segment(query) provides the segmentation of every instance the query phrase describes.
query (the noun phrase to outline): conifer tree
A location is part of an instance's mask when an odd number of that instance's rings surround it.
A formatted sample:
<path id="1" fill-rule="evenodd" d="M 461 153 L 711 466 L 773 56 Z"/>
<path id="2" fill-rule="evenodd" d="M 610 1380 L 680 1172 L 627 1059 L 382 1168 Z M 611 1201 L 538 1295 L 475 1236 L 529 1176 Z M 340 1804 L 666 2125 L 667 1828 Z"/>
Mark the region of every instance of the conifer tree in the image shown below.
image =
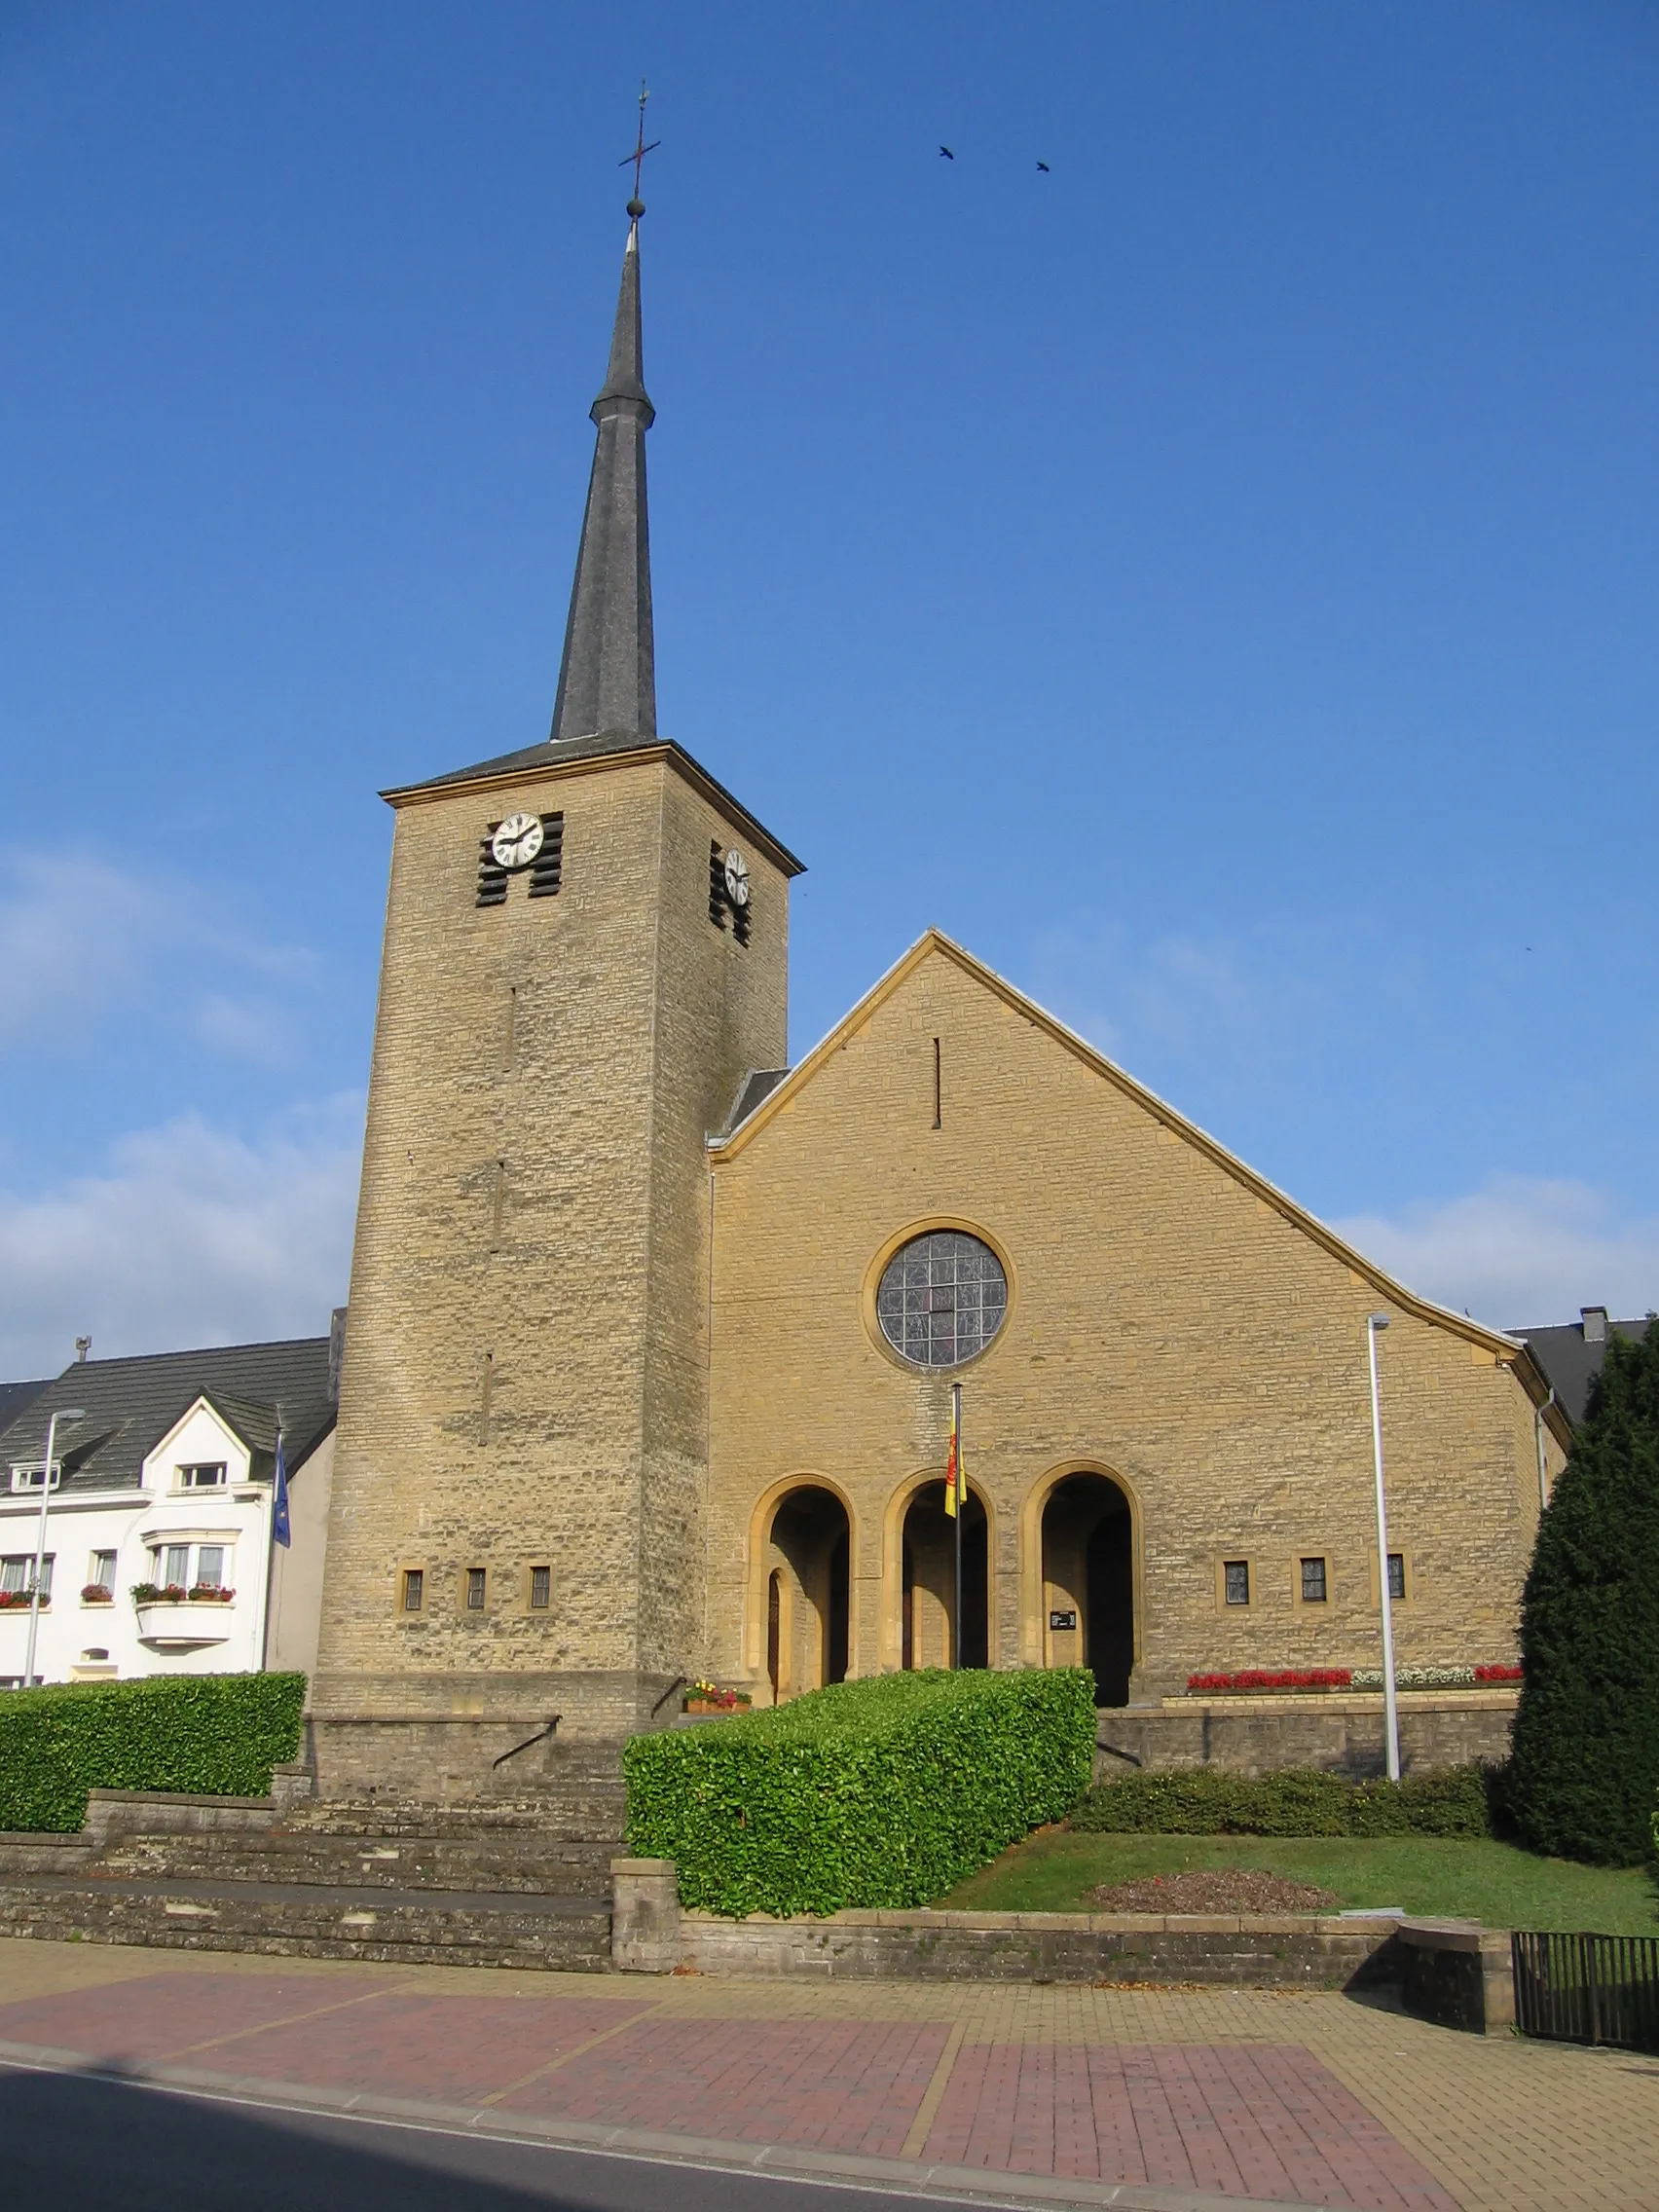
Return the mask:
<path id="1" fill-rule="evenodd" d="M 1636 1864 L 1653 1850 L 1652 1818 L 1659 1779 L 1659 1324 L 1651 1320 L 1642 1343 L 1610 1337 L 1602 1370 L 1540 1527 L 1523 1601 L 1521 1640 L 1524 1671 L 1509 1781 L 1509 1805 L 1525 1841 L 1540 1852 L 1600 1863 Z"/>

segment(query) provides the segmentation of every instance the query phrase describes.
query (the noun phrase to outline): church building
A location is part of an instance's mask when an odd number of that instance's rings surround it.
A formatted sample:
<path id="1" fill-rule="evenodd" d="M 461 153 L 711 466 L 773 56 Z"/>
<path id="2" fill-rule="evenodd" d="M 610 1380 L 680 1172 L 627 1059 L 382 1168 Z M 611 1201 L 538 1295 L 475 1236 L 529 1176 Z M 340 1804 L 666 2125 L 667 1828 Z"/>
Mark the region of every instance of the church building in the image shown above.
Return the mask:
<path id="1" fill-rule="evenodd" d="M 486 1789 L 494 1759 L 558 1714 L 563 1737 L 616 1739 L 671 1717 L 683 1680 L 710 1677 L 764 1705 L 841 1678 L 949 1663 L 956 1627 L 967 1666 L 1093 1668 L 1104 1736 L 1142 1758 L 1213 1756 L 1248 1711 L 1284 1755 L 1341 1759 L 1380 1724 L 1381 1698 L 1304 1685 L 1230 1705 L 1211 1677 L 1376 1668 L 1386 1587 L 1401 1670 L 1426 1670 L 1411 1754 L 1426 1760 L 1498 1747 L 1513 1693 L 1469 1686 L 1468 1670 L 1514 1662 L 1519 1600 L 1541 1504 L 1569 1433 L 1527 1346 L 1413 1295 L 960 945 L 930 930 L 798 1066 L 787 1058 L 790 887 L 803 863 L 656 724 L 646 498 L 638 201 L 634 202 L 550 736 L 386 794 L 395 821 L 312 1721 L 322 1788 Z M 943 1482 L 953 1385 L 960 1385 L 966 1476 L 961 1623 Z M 1379 1557 L 1369 1359 L 1375 1314 L 1388 1510 L 1387 1558 Z"/>

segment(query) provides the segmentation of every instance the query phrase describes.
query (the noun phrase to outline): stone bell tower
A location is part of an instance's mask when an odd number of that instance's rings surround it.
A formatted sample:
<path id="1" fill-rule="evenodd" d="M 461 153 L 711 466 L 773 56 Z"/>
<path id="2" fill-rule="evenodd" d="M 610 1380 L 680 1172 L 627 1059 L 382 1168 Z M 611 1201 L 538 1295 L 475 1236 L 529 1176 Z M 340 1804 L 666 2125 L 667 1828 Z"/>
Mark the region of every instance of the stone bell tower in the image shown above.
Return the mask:
<path id="1" fill-rule="evenodd" d="M 656 732 L 645 442 L 655 414 L 643 383 L 638 201 L 634 200 L 606 384 L 591 409 L 598 434 L 549 739 L 387 793 L 394 831 L 313 1710 L 323 1791 L 380 1785 L 463 1794 L 508 1746 L 558 1712 L 564 1736 L 618 1737 L 645 1723 L 675 1677 L 704 1663 L 710 1204 L 706 1138 L 724 1124 L 748 1075 L 786 1065 L 789 883 L 801 865 L 691 757 Z"/>

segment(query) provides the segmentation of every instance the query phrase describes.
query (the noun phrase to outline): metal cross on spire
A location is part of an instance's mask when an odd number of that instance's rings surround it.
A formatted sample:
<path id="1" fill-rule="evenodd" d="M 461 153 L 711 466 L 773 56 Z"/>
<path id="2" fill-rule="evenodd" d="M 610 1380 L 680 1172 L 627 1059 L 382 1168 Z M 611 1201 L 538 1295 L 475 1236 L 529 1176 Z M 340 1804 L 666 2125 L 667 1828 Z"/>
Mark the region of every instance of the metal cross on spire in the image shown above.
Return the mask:
<path id="1" fill-rule="evenodd" d="M 644 139 L 645 112 L 649 89 L 643 79 L 639 102 L 639 129 L 636 149 L 617 165 L 625 166 L 632 163 L 635 169 L 635 182 L 633 196 L 627 205 L 626 212 L 636 221 L 644 214 L 645 208 L 641 194 L 641 179 L 644 159 L 660 145 L 661 141 L 653 141 L 647 145 Z"/>

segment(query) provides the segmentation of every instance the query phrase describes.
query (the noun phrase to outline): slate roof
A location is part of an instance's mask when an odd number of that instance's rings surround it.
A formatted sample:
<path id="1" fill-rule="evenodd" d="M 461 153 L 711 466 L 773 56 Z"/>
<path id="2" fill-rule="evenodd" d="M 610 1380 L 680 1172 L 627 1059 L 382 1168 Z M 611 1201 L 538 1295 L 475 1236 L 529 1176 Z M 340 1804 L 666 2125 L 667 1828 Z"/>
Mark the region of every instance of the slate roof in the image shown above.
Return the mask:
<path id="1" fill-rule="evenodd" d="M 392 803 L 416 794 L 557 766 L 629 754 L 667 754 L 694 785 L 701 785 L 732 822 L 760 844 L 788 876 L 805 873 L 805 865 L 786 847 L 736 797 L 676 741 L 614 728 L 580 738 L 540 741 L 456 770 L 384 790 L 379 795 Z"/>
<path id="2" fill-rule="evenodd" d="M 1583 1419 L 1592 1382 L 1600 1372 L 1605 1353 L 1605 1341 L 1587 1340 L 1582 1322 L 1513 1329 L 1505 1332 L 1525 1342 L 1574 1425 Z M 1607 1333 L 1638 1343 L 1644 1338 L 1650 1321 L 1641 1319 L 1606 1322 Z"/>
<path id="3" fill-rule="evenodd" d="M 0 1431 L 0 1468 L 41 1459 L 54 1408 L 79 1406 L 88 1418 L 59 1434 L 60 1494 L 138 1488 L 143 1460 L 199 1396 L 206 1395 L 251 1450 L 253 1479 L 269 1479 L 273 1468 L 276 1421 L 280 1410 L 288 1470 L 293 1474 L 333 1427 L 337 1410 L 329 1395 L 329 1339 L 325 1337 L 76 1363 L 48 1385 Z"/>
<path id="4" fill-rule="evenodd" d="M 0 1383 L 0 1435 L 48 1385 L 49 1379 L 40 1381 Z"/>

